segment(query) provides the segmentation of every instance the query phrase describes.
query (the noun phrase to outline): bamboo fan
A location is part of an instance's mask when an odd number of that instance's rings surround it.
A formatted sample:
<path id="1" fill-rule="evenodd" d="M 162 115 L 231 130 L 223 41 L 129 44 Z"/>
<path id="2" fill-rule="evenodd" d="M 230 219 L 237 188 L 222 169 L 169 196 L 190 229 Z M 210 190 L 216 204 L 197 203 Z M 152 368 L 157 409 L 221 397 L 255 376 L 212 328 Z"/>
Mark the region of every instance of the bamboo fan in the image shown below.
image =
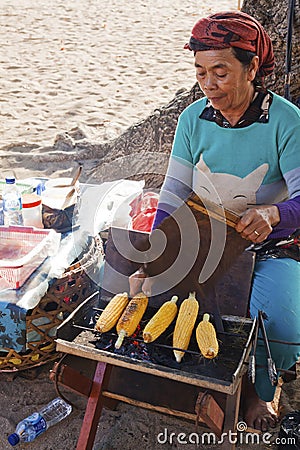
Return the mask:
<path id="1" fill-rule="evenodd" d="M 226 223 L 229 227 L 235 228 L 240 219 L 240 216 L 234 212 L 220 206 L 215 203 L 209 201 L 205 201 L 205 207 L 200 199 L 196 194 L 192 194 L 187 201 L 187 205 L 221 222 Z"/>

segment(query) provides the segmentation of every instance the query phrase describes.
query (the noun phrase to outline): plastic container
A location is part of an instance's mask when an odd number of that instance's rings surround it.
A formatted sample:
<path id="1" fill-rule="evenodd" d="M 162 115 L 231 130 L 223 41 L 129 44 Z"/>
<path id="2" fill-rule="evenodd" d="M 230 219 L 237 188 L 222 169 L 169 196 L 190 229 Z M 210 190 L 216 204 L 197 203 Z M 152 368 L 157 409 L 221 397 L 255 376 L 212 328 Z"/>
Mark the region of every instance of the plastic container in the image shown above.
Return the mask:
<path id="1" fill-rule="evenodd" d="M 138 231 L 150 232 L 152 228 L 154 221 L 157 209 L 159 198 L 159 194 L 150 191 L 148 192 L 143 192 L 136 198 L 130 203 L 131 209 L 130 213 L 131 219 L 131 229 Z"/>
<path id="2" fill-rule="evenodd" d="M 52 426 L 56 424 L 68 416 L 72 410 L 72 406 L 59 397 L 57 397 L 39 411 L 35 412 L 17 424 L 15 432 L 8 436 L 8 442 L 13 446 L 14 446 L 20 443 L 33 441 L 33 440 Z"/>
<path id="3" fill-rule="evenodd" d="M 15 225 L 23 225 L 22 210 L 22 206 L 21 195 L 17 186 L 16 187 L 16 182 L 15 178 L 11 177 L 12 178 L 6 178 L 6 185 L 4 186 L 2 195 L 3 201 L 4 225 L 8 226 Z"/>
<path id="4" fill-rule="evenodd" d="M 32 226 L 38 228 L 43 228 L 42 217 L 42 201 L 41 197 L 35 194 L 24 194 L 22 197 L 22 204 L 23 210 L 22 208 L 23 222 L 24 226 Z"/>
<path id="5" fill-rule="evenodd" d="M 71 186 L 72 178 L 66 177 L 61 177 L 47 180 L 44 185 L 45 189 L 42 193 L 42 203 L 47 206 L 54 209 L 65 209 L 70 206 L 78 203 L 80 195 L 80 185 L 78 179 L 75 184 Z"/>
<path id="6" fill-rule="evenodd" d="M 30 227 L 10 226 L 12 227 L 0 227 L 0 275 L 5 281 L 8 288 L 17 289 L 21 287 L 27 279 L 45 259 L 46 257 L 55 255 L 59 248 L 61 236 L 53 230 L 43 230 Z"/>
<path id="7" fill-rule="evenodd" d="M 59 188 L 55 187 L 51 188 L 47 187 L 42 193 L 42 203 L 47 206 L 54 209 L 59 209 L 63 210 L 72 205 L 76 204 L 78 200 L 78 194 L 75 188 L 73 187 Z"/>

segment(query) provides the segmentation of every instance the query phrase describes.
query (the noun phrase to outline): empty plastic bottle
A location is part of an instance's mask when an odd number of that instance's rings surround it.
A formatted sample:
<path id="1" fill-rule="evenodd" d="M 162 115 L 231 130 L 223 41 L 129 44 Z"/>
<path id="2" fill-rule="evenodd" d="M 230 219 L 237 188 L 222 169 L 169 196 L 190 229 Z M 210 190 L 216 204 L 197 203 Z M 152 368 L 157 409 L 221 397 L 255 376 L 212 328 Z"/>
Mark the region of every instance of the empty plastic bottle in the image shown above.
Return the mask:
<path id="1" fill-rule="evenodd" d="M 8 436 L 8 442 L 13 446 L 14 446 L 21 442 L 30 442 L 49 428 L 62 420 L 70 414 L 72 410 L 72 406 L 67 403 L 61 398 L 57 397 L 39 411 L 35 412 L 17 424 L 15 432 Z"/>
<path id="2" fill-rule="evenodd" d="M 6 178 L 6 183 L 4 187 L 2 195 L 3 201 L 4 223 L 5 226 L 16 225 L 23 225 L 22 214 L 22 206 L 21 195 L 16 184 L 16 179 L 12 177 L 10 178 Z"/>

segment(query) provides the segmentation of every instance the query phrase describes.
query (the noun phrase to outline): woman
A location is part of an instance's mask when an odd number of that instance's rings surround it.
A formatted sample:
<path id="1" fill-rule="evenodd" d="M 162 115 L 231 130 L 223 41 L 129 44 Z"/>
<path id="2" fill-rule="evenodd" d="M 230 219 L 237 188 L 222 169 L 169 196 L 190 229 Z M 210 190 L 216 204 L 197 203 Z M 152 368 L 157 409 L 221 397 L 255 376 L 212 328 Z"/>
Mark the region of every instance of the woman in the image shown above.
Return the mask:
<path id="1" fill-rule="evenodd" d="M 175 209 L 174 194 L 184 201 L 193 189 L 200 197 L 220 202 L 225 207 L 242 214 L 236 228 L 242 237 L 256 244 L 272 239 L 287 237 L 300 226 L 300 111 L 292 104 L 263 87 L 264 77 L 272 73 L 274 66 L 274 60 L 271 40 L 261 25 L 253 17 L 241 12 L 224 12 L 201 19 L 194 25 L 190 42 L 184 47 L 194 52 L 197 81 L 205 97 L 191 104 L 181 115 L 179 119 L 168 169 L 162 190 L 154 228 Z M 300 263 L 292 258 L 266 258 L 256 261 L 250 300 L 250 315 L 256 317 L 260 309 L 267 314 L 266 326 L 268 338 L 292 342 L 300 342 Z M 263 367 L 257 369 L 255 388 L 249 385 L 244 403 L 244 418 L 249 426 L 264 430 L 276 424 L 276 415 L 270 404 L 274 396 L 275 388 L 269 381 L 267 370 Z M 273 343 L 270 348 L 277 368 L 289 369 L 297 360 L 300 354 L 300 347 Z M 257 365 L 266 366 L 266 353 L 262 343 L 256 353 Z M 148 279 L 142 287 L 146 291 Z"/>

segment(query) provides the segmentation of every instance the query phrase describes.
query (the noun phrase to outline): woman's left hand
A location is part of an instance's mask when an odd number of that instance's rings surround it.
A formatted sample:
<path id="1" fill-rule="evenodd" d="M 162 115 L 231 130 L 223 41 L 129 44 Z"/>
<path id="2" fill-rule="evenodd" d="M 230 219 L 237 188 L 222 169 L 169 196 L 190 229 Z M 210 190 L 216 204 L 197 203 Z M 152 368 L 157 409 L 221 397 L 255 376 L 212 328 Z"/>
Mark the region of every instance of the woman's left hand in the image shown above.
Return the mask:
<path id="1" fill-rule="evenodd" d="M 236 231 L 240 233 L 242 237 L 246 239 L 256 243 L 260 243 L 264 241 L 268 236 L 272 232 L 273 226 L 277 225 L 280 221 L 280 217 L 278 207 L 273 205 L 268 206 L 262 206 L 255 208 L 251 208 L 246 211 L 236 226 Z"/>

